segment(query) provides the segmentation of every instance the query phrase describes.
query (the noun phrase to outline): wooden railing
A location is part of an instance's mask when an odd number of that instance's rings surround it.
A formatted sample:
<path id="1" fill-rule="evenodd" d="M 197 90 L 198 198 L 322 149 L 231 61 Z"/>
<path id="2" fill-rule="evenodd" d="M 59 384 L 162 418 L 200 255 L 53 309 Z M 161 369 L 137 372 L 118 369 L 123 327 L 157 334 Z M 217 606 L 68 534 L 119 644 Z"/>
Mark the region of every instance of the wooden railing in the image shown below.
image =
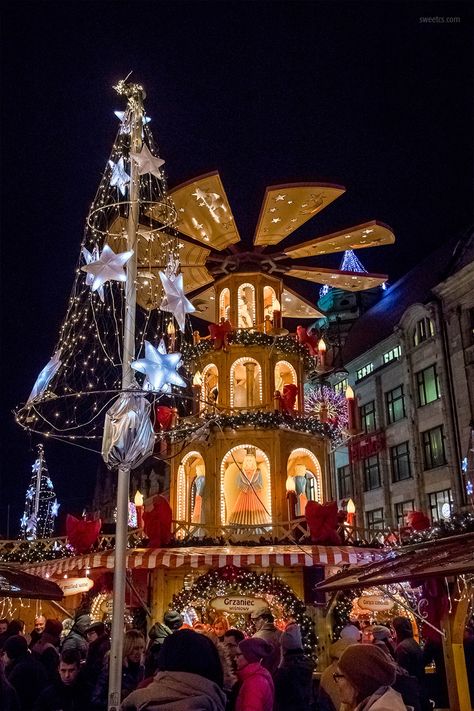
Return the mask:
<path id="1" fill-rule="evenodd" d="M 194 546 L 205 545 L 270 545 L 287 544 L 312 545 L 306 521 L 303 517 L 292 521 L 273 523 L 267 525 L 253 526 L 232 525 L 212 526 L 205 524 L 195 524 L 188 521 L 172 521 L 172 539 L 170 547 L 189 544 Z M 0 540 L 0 562 L 36 562 L 66 557 L 76 554 L 65 536 L 31 541 L 21 539 L 9 540 Z M 397 542 L 397 532 L 390 529 L 364 529 L 343 524 L 338 529 L 342 545 L 378 547 Z M 97 553 L 113 549 L 115 545 L 115 534 L 105 534 L 99 536 L 89 553 Z M 141 547 L 147 542 L 143 529 L 134 529 L 128 533 L 128 548 Z"/>

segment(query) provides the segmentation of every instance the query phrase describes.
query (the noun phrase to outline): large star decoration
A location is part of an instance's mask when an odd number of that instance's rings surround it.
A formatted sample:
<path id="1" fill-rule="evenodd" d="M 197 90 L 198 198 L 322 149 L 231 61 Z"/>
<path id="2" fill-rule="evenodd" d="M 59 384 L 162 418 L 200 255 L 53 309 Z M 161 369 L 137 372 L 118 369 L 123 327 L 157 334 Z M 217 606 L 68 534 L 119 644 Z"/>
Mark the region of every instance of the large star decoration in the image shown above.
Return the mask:
<path id="1" fill-rule="evenodd" d="M 160 271 L 159 274 L 165 293 L 160 306 L 160 310 L 171 312 L 175 318 L 181 331 L 184 332 L 185 328 L 185 318 L 187 313 L 194 313 L 196 309 L 184 294 L 183 285 L 183 275 L 180 274 L 171 279 L 164 273 Z"/>
<path id="2" fill-rule="evenodd" d="M 53 356 L 47 364 L 41 371 L 37 378 L 27 401 L 27 404 L 42 396 L 54 376 L 58 371 L 62 364 L 60 360 L 60 356 L 59 351 L 56 351 Z"/>
<path id="3" fill-rule="evenodd" d="M 130 134 L 130 116 L 129 112 L 119 111 L 114 111 L 115 116 L 119 119 L 121 123 L 120 132 L 122 134 Z M 142 116 L 142 124 L 144 125 L 150 123 L 151 118 L 147 116 Z M 142 133 L 143 136 L 143 130 Z"/>
<path id="4" fill-rule="evenodd" d="M 176 371 L 181 362 L 181 353 L 171 353 L 167 354 L 163 341 L 161 342 L 159 347 L 155 348 L 151 343 L 145 340 L 145 358 L 139 359 L 131 363 L 131 368 L 146 375 L 142 388 L 146 390 L 169 392 L 171 384 L 180 387 L 185 387 L 186 383 Z"/>
<path id="5" fill-rule="evenodd" d="M 56 499 L 52 504 L 51 507 L 51 515 L 55 517 L 57 517 L 60 505 Z"/>
<path id="6" fill-rule="evenodd" d="M 112 174 L 110 180 L 110 185 L 115 186 L 119 189 L 122 195 L 125 195 L 126 191 L 126 186 L 130 181 L 130 176 L 126 172 L 124 166 L 124 160 L 122 156 L 117 163 L 115 163 L 109 159 L 108 163 L 112 170 Z"/>
<path id="7" fill-rule="evenodd" d="M 133 254 L 133 251 L 128 251 L 117 254 L 107 245 L 105 245 L 99 258 L 81 267 L 81 270 L 87 273 L 86 283 L 90 284 L 93 292 L 98 290 L 103 286 L 105 282 L 113 280 L 122 282 L 126 282 L 126 277 L 123 267 Z M 92 276 L 92 280 L 87 281 L 90 275 Z"/>
<path id="8" fill-rule="evenodd" d="M 96 245 L 90 253 L 85 247 L 82 247 L 81 252 L 84 259 L 87 265 L 92 263 L 98 261 L 99 257 L 99 249 Z M 86 286 L 92 286 L 94 281 L 94 277 L 92 273 L 87 273 L 86 278 Z M 102 285 L 97 288 L 97 293 L 98 293 L 102 302 L 104 302 L 104 289 Z"/>
<path id="9" fill-rule="evenodd" d="M 139 175 L 150 173 L 158 178 L 162 179 L 161 166 L 166 162 L 162 159 L 152 154 L 146 144 L 143 145 L 140 153 L 132 152 L 130 153 L 130 157 L 137 163 Z"/>

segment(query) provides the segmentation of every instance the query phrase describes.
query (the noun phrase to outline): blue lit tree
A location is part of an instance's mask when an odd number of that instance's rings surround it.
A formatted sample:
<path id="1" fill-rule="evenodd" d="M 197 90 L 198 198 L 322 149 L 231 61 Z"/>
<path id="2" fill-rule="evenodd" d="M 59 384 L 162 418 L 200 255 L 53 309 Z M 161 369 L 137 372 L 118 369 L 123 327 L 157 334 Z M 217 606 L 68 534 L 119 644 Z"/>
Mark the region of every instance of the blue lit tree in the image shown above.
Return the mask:
<path id="1" fill-rule="evenodd" d="M 46 538 L 52 536 L 54 528 L 55 519 L 58 513 L 59 506 L 49 474 L 45 458 L 43 446 L 39 443 L 37 457 L 32 467 L 32 476 L 26 494 L 24 513 L 21 519 L 21 530 L 20 537 L 30 540 Z"/>

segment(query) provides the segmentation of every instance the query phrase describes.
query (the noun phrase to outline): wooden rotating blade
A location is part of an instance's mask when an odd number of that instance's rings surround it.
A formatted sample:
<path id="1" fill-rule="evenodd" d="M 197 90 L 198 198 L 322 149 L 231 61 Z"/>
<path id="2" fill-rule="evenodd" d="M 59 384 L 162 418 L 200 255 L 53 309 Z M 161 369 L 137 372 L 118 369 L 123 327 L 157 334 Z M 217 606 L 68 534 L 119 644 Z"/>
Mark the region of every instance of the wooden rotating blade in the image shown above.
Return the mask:
<path id="1" fill-rule="evenodd" d="M 345 187 L 336 185 L 317 183 L 301 183 L 267 187 L 255 233 L 254 240 L 254 246 L 267 246 L 277 244 L 345 192 Z"/>
<path id="2" fill-rule="evenodd" d="M 327 285 L 349 291 L 359 291 L 373 288 L 382 284 L 388 279 L 387 275 L 362 272 L 353 272 L 330 269 L 318 267 L 300 267 L 287 270 L 286 275 L 308 281 Z"/>
<path id="3" fill-rule="evenodd" d="M 180 232 L 207 246 L 220 251 L 239 241 L 240 237 L 232 213 L 231 208 L 218 172 L 212 172 L 175 187 L 169 194 L 177 210 L 178 218 L 176 225 Z"/>
<path id="4" fill-rule="evenodd" d="M 284 249 L 285 254 L 293 259 L 339 252 L 351 249 L 357 249 L 380 246 L 391 244 L 395 241 L 395 237 L 390 227 L 380 222 L 374 220 L 363 224 L 351 227 L 341 231 L 310 240 L 298 245 Z"/>

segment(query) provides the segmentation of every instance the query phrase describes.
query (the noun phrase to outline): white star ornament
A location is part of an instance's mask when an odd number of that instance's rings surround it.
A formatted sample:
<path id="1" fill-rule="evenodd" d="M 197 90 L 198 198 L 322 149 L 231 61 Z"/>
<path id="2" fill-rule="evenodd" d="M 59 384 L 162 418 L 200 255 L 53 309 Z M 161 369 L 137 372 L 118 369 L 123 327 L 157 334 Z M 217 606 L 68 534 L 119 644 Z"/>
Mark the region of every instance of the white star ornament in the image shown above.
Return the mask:
<path id="1" fill-rule="evenodd" d="M 110 180 L 110 185 L 115 186 L 119 189 L 122 195 L 125 195 L 126 191 L 126 186 L 130 181 L 130 176 L 126 172 L 124 166 L 124 160 L 122 156 L 117 163 L 115 163 L 109 159 L 108 163 L 112 170 L 112 174 Z"/>
<path id="2" fill-rule="evenodd" d="M 27 401 L 27 404 L 40 397 L 41 397 L 47 388 L 50 382 L 61 366 L 60 355 L 58 351 L 56 351 L 53 356 L 47 364 L 41 371 L 37 378 Z"/>
<path id="3" fill-rule="evenodd" d="M 160 306 L 160 310 L 171 312 L 176 320 L 181 331 L 184 332 L 185 328 L 185 318 L 187 313 L 194 313 L 196 310 L 192 303 L 188 300 L 184 294 L 183 285 L 183 275 L 179 274 L 172 280 L 167 277 L 161 270 L 159 273 L 165 294 Z"/>
<path id="4" fill-rule="evenodd" d="M 92 276 L 92 282 L 88 281 L 86 276 L 86 283 L 90 283 L 92 292 L 99 290 L 103 286 L 105 282 L 113 280 L 122 282 L 126 282 L 126 275 L 123 268 L 126 263 L 133 255 L 133 251 L 128 251 L 116 254 L 108 245 L 105 245 L 99 258 L 81 267 L 81 270 Z"/>
<path id="5" fill-rule="evenodd" d="M 172 353 L 168 354 L 161 352 L 166 349 L 162 343 L 157 349 L 149 342 L 145 340 L 145 358 L 139 359 L 131 363 L 131 368 L 146 375 L 142 388 L 146 390 L 169 392 L 171 384 L 180 387 L 185 387 L 186 383 L 176 371 L 180 364 L 181 360 L 181 353 Z"/>
<path id="6" fill-rule="evenodd" d="M 90 253 L 85 247 L 82 247 L 81 252 L 84 259 L 86 263 L 86 265 L 95 262 L 99 259 L 99 249 L 96 245 Z M 92 286 L 94 281 L 94 277 L 92 273 L 87 273 L 86 278 L 86 286 Z M 104 289 L 102 285 L 97 289 L 97 293 L 98 293 L 102 302 L 104 302 Z"/>
<path id="7" fill-rule="evenodd" d="M 137 163 L 139 175 L 150 173 L 158 178 L 162 178 L 161 167 L 165 162 L 163 159 L 152 154 L 146 144 L 143 145 L 140 153 L 132 152 L 130 153 L 130 157 Z"/>

